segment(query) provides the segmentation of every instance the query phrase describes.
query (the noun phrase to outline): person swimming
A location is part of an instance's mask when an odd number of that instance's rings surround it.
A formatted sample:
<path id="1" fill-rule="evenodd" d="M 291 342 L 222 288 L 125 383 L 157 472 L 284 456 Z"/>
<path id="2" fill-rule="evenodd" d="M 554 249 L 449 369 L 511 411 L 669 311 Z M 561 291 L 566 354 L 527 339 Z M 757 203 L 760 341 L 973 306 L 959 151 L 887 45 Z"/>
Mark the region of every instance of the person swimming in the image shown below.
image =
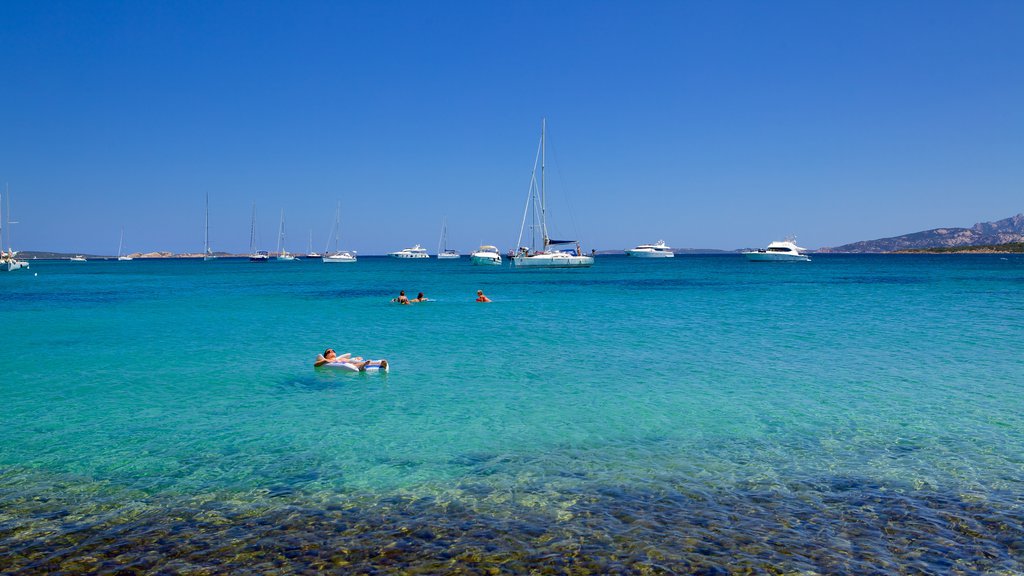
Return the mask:
<path id="1" fill-rule="evenodd" d="M 345 363 L 357 367 L 359 371 L 365 371 L 368 366 L 376 366 L 385 371 L 388 366 L 387 360 L 383 359 L 379 360 L 371 360 L 365 359 L 359 356 L 353 357 L 348 353 L 338 356 L 333 348 L 327 348 L 323 354 L 318 354 L 313 367 L 318 367 L 332 363 Z"/>
<path id="2" fill-rule="evenodd" d="M 478 290 L 477 295 L 476 302 L 491 302 L 491 300 L 485 295 L 484 294 L 482 290 Z"/>
<path id="3" fill-rule="evenodd" d="M 410 301 L 403 290 L 401 290 L 399 296 L 390 301 L 401 304 L 410 304 Z"/>

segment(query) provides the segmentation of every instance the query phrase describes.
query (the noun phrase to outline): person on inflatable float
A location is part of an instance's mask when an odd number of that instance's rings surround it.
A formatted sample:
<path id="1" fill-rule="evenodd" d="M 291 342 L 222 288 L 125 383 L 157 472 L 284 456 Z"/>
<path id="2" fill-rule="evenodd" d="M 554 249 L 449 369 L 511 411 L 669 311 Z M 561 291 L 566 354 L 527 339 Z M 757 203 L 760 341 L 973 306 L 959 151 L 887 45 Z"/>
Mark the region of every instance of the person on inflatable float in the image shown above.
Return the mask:
<path id="1" fill-rule="evenodd" d="M 347 363 L 357 367 L 361 371 L 365 371 L 367 366 L 377 366 L 382 370 L 387 368 L 388 364 L 385 359 L 377 360 L 366 360 L 361 357 L 352 357 L 350 353 L 346 353 L 340 356 L 331 348 L 327 348 L 323 354 L 319 354 L 315 360 L 314 367 L 318 367 L 329 363 L 336 362 Z"/>

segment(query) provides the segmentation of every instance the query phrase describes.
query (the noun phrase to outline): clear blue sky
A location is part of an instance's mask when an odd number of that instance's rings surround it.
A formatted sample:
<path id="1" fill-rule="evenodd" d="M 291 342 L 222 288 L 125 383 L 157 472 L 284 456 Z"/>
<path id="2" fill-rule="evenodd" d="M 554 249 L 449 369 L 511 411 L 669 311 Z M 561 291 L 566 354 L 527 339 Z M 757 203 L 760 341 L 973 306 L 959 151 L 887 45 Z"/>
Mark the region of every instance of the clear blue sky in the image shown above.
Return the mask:
<path id="1" fill-rule="evenodd" d="M 588 249 L 619 249 L 662 238 L 675 247 L 749 248 L 795 233 L 801 245 L 814 248 L 944 226 L 963 226 L 1024 212 L 1024 1 L 865 1 L 840 2 L 143 2 L 0 2 L 0 181 L 11 185 L 16 249 L 115 253 L 122 224 L 131 250 L 199 251 L 202 246 L 203 194 L 211 196 L 211 236 L 214 249 L 241 252 L 248 248 L 251 204 L 257 203 L 262 248 L 274 249 L 279 210 L 286 210 L 291 251 L 305 250 L 310 228 L 316 249 L 323 249 L 338 199 L 344 207 L 342 246 L 372 255 L 419 243 L 435 250 L 443 216 L 448 217 L 450 246 L 465 251 L 484 241 L 508 250 L 516 241 L 542 118 L 549 121 L 549 187 L 554 236 L 580 236 Z"/>

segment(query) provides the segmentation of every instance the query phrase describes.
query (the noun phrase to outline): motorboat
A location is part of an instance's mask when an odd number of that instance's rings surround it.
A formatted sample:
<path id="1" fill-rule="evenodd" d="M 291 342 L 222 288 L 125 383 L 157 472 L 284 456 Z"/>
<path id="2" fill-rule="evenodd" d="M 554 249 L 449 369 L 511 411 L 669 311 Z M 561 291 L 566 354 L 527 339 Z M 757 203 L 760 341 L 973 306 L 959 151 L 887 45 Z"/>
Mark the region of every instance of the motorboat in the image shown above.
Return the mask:
<path id="1" fill-rule="evenodd" d="M 259 250 L 254 252 L 249 255 L 249 262 L 268 262 L 270 258 L 268 251 L 264 250 Z"/>
<path id="2" fill-rule="evenodd" d="M 647 258 L 672 258 L 674 255 L 672 248 L 667 246 L 663 240 L 659 240 L 656 244 L 643 244 L 626 251 L 627 255 L 632 257 Z"/>
<path id="3" fill-rule="evenodd" d="M 580 242 L 576 240 L 557 240 L 550 237 L 548 231 L 545 179 L 546 131 L 546 118 L 542 123 L 542 129 L 538 153 L 531 179 L 529 191 L 518 242 L 519 250 L 509 256 L 516 268 L 583 268 L 593 266 L 594 256 L 583 254 Z M 522 244 L 528 214 L 534 214 L 535 218 L 539 215 L 539 222 L 533 221 L 530 227 L 533 246 L 526 246 Z M 552 247 L 575 244 L 575 248 L 570 250 L 562 250 Z M 536 234 L 539 230 L 542 242 L 540 249 L 536 248 Z M 539 186 L 537 180 L 537 163 L 539 159 L 540 171 Z"/>
<path id="4" fill-rule="evenodd" d="M 483 245 L 478 248 L 478 250 L 471 253 L 470 258 L 472 264 L 477 265 L 502 265 L 502 258 L 497 248 L 491 245 Z"/>
<path id="5" fill-rule="evenodd" d="M 69 259 L 70 261 L 75 262 L 86 262 L 87 260 L 85 256 L 81 255 L 77 255 L 70 258 Z"/>
<path id="6" fill-rule="evenodd" d="M 417 243 L 414 247 L 405 249 L 387 254 L 392 258 L 415 259 L 425 259 L 429 258 L 428 252 Z"/>
<path id="7" fill-rule="evenodd" d="M 810 261 L 809 257 L 801 252 L 807 249 L 799 247 L 795 243 L 795 238 L 791 238 L 783 241 L 775 241 L 770 243 L 767 248 L 744 252 L 742 253 L 749 261 L 760 262 L 785 262 Z"/>

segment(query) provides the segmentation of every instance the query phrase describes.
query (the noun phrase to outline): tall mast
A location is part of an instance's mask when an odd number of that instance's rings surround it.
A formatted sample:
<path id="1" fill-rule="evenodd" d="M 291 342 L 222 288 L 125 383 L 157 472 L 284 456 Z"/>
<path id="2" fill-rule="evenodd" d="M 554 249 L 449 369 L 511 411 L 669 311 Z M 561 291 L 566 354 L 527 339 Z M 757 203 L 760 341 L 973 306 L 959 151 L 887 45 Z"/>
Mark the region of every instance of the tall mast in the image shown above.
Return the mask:
<path id="1" fill-rule="evenodd" d="M 3 248 L 3 226 L 2 213 L 3 215 L 2 202 L 3 198 L 4 197 L 0 196 L 0 255 L 2 255 L 4 251 Z M 9 183 L 5 183 L 5 191 L 9 199 Z"/>
<path id="2" fill-rule="evenodd" d="M 255 254 L 255 233 L 256 211 L 256 206 L 254 201 L 252 212 L 251 230 L 250 241 L 250 254 Z"/>
<path id="3" fill-rule="evenodd" d="M 281 249 L 284 236 L 284 213 L 282 208 L 279 230 L 278 242 L 277 247 L 277 252 L 279 256 L 281 253 Z"/>
<path id="4" fill-rule="evenodd" d="M 335 236 L 335 241 L 336 247 L 335 251 L 336 253 L 340 252 L 340 200 L 337 204 L 336 215 L 336 223 L 335 227 L 336 231 Z"/>
<path id="5" fill-rule="evenodd" d="M 546 118 L 542 118 L 541 161 L 541 223 L 543 238 L 543 247 L 546 252 L 549 242 L 548 230 L 546 226 L 546 200 L 545 177 L 546 141 Z"/>
<path id="6" fill-rule="evenodd" d="M 210 253 L 208 233 L 208 193 L 206 193 L 205 198 L 205 209 L 204 232 L 204 255 L 209 255 Z"/>

